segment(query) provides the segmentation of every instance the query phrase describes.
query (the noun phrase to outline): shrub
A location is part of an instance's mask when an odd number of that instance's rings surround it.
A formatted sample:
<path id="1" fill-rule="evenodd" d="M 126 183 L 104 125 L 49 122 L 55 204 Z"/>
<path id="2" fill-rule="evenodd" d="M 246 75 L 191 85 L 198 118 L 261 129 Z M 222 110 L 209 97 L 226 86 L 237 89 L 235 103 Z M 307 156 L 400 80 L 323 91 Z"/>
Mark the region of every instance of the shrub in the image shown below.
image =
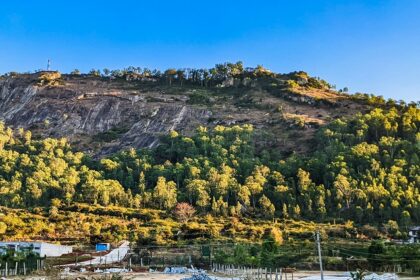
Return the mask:
<path id="1" fill-rule="evenodd" d="M 371 238 L 375 238 L 376 239 L 381 237 L 381 233 L 380 232 L 377 228 L 370 225 L 365 225 L 360 228 L 360 232 L 364 235 Z"/>
<path id="2" fill-rule="evenodd" d="M 195 93 L 190 94 L 187 103 L 190 104 L 205 104 L 207 105 L 211 103 L 210 97 L 207 95 L 203 93 L 199 93 L 193 92 Z"/>
<path id="3" fill-rule="evenodd" d="M 294 89 L 299 87 L 298 83 L 296 81 L 292 80 L 288 80 L 285 82 L 288 88 Z"/>
<path id="4" fill-rule="evenodd" d="M 271 227 L 273 228 L 269 229 L 269 236 L 272 238 L 276 245 L 281 245 L 283 242 L 283 236 L 281 231 L 276 227 Z"/>
<path id="5" fill-rule="evenodd" d="M 54 72 L 41 72 L 38 77 L 37 81 L 37 85 L 41 86 L 50 85 L 55 85 L 59 84 L 59 80 L 61 77 L 61 73 L 57 71 L 52 71 Z"/>
<path id="6" fill-rule="evenodd" d="M 0 222 L 0 234 L 4 234 L 5 233 L 7 229 L 7 225 L 3 222 Z"/>

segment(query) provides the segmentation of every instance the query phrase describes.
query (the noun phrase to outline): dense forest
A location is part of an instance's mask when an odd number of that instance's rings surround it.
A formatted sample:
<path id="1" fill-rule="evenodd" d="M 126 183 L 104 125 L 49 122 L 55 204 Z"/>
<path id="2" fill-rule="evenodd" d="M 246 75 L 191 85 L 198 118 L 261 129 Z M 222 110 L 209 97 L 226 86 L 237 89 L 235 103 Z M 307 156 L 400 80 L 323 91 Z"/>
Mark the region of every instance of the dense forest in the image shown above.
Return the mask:
<path id="1" fill-rule="evenodd" d="M 373 110 L 367 114 L 359 114 L 350 119 L 338 119 L 319 129 L 314 141 L 315 150 L 307 155 L 294 154 L 284 157 L 274 151 L 255 148 L 252 125 L 226 127 L 221 125 L 211 129 L 199 127 L 194 135 L 188 137 L 172 131 L 161 139 L 161 145 L 153 149 L 127 150 L 99 160 L 93 159 L 80 152 L 73 151 L 66 139 L 32 139 L 31 131 L 15 130 L 0 124 L 0 206 L 14 208 L 49 207 L 50 215 L 55 215 L 61 207 L 69 207 L 77 203 L 108 206 L 114 205 L 134 209 L 159 209 L 180 220 L 187 220 L 192 217 L 209 214 L 220 217 L 255 218 L 265 219 L 284 218 L 302 219 L 320 222 L 353 220 L 356 224 L 389 225 L 397 236 L 410 225 L 420 223 L 420 158 L 420 110 L 415 106 L 399 106 Z"/>

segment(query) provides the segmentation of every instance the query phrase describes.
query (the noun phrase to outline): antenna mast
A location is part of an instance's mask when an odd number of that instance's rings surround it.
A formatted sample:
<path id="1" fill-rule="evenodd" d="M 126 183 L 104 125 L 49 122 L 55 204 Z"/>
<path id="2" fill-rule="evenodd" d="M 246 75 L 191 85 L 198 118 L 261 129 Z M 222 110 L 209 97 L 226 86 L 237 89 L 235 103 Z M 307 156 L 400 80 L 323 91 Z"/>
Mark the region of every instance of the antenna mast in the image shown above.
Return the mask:
<path id="1" fill-rule="evenodd" d="M 50 66 L 51 62 L 49 58 L 47 64 L 47 71 L 50 71 Z"/>

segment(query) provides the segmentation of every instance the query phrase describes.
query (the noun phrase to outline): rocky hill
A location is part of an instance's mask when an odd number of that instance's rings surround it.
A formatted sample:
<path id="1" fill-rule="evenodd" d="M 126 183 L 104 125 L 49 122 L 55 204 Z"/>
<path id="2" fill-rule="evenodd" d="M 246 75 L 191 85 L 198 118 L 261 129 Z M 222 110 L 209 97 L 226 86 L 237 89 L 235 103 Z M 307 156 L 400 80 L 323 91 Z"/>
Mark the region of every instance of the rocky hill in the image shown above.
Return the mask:
<path id="1" fill-rule="evenodd" d="M 139 244 L 165 245 L 196 240 L 242 240 L 246 242 L 260 242 L 271 232 L 287 241 L 311 239 L 316 226 L 329 238 L 379 238 L 383 235 L 405 240 L 407 228 L 420 222 L 420 145 L 420 111 L 417 104 L 405 104 L 377 96 L 357 94 L 349 95 L 335 90 L 326 82 L 302 72 L 275 74 L 261 67 L 245 71 L 240 64 L 225 64 L 210 70 L 168 70 L 164 73 L 144 71 L 140 73 L 128 71 L 102 75 L 93 70 L 90 74 L 47 72 L 28 74 L 9 73 L 0 78 L 0 116 L 7 124 L 0 123 L 0 207 L 0 236 L 4 239 L 56 239 L 80 238 L 108 242 L 130 238 Z M 293 220 L 311 221 L 301 228 Z M 129 148 L 156 147 L 151 149 L 134 150 Z M 93 158 L 79 151 L 89 152 Z"/>
<path id="2" fill-rule="evenodd" d="M 15 128 L 21 127 L 31 130 L 35 137 L 67 137 L 76 148 L 95 155 L 103 155 L 129 147 L 153 147 L 159 143 L 159 137 L 174 129 L 188 135 L 200 125 L 208 126 L 250 123 L 256 128 L 259 144 L 264 147 L 268 145 L 279 147 L 280 151 L 287 153 L 292 151 L 305 152 L 310 148 L 310 141 L 317 128 L 337 118 L 368 110 L 368 106 L 355 101 L 348 96 L 324 86 L 313 86 L 310 79 L 317 80 L 298 73 L 251 79 L 226 78 L 216 84 L 205 86 L 189 83 L 161 81 L 157 79 L 140 77 L 126 74 L 120 77 L 87 75 L 62 75 L 57 72 L 41 72 L 34 74 L 18 74 L 3 76 L 0 80 L 0 117 L 6 124 Z"/>

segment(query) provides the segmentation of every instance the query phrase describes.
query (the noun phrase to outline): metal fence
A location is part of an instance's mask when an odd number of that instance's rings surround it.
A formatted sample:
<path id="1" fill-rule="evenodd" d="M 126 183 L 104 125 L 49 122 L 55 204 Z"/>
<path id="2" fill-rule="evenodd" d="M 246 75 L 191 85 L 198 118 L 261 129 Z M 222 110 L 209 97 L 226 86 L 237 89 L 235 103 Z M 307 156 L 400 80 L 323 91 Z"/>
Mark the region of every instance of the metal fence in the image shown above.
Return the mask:
<path id="1" fill-rule="evenodd" d="M 26 275 L 36 270 L 40 270 L 44 268 L 45 262 L 45 258 L 41 258 L 33 256 L 34 257 L 29 257 L 24 260 L 17 261 L 9 260 L 0 260 L 0 276 L 5 276 L 3 277 L 21 275 Z"/>

